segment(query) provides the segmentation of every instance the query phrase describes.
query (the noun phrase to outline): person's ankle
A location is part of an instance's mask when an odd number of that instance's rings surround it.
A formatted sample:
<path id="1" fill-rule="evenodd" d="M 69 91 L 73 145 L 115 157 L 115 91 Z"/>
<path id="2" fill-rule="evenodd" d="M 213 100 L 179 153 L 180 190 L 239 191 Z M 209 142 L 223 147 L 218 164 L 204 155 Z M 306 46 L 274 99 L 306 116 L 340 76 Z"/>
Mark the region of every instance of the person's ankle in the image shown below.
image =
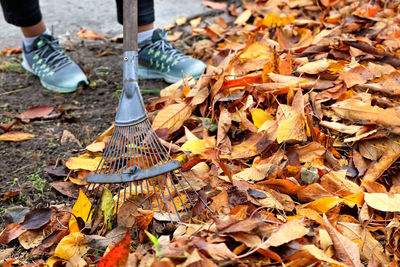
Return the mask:
<path id="1" fill-rule="evenodd" d="M 46 28 L 46 30 L 41 34 L 36 36 L 30 37 L 23 37 L 23 44 L 25 52 L 31 52 L 33 50 L 33 46 L 34 42 L 39 36 L 44 34 L 48 35 L 52 35 L 51 34 L 50 30 Z"/>
<path id="2" fill-rule="evenodd" d="M 154 30 L 155 29 L 152 29 L 148 30 L 141 32 L 138 33 L 138 48 L 140 49 L 145 45 L 147 44 L 149 40 L 151 40 Z"/>

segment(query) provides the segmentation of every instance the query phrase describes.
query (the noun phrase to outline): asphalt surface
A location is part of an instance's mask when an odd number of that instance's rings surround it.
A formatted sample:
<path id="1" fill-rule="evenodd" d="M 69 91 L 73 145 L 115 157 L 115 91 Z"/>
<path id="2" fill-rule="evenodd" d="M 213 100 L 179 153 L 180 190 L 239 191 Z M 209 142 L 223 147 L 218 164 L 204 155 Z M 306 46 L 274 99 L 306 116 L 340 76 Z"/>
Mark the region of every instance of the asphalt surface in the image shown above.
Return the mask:
<path id="1" fill-rule="evenodd" d="M 117 21 L 116 8 L 115 1 L 111 0 L 40 0 L 41 8 L 45 23 L 51 30 L 52 26 L 55 35 L 62 35 L 75 34 L 82 26 L 95 31 L 103 35 L 112 36 L 122 32 L 122 27 Z M 158 27 L 168 24 L 173 23 L 178 16 L 192 16 L 206 11 L 207 9 L 201 5 L 201 0 L 154 0 L 156 17 L 155 25 Z M 13 25 L 7 24 L 3 17 L 0 20 L 0 49 L 13 47 L 14 48 L 21 47 L 21 43 L 22 35 L 19 29 Z"/>

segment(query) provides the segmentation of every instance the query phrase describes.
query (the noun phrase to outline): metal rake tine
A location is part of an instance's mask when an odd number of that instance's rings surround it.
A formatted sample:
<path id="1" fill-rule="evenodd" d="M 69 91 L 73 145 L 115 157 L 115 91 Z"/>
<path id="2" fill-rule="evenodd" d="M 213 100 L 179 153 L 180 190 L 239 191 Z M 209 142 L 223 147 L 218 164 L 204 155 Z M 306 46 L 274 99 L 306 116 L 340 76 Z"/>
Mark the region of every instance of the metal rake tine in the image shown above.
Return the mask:
<path id="1" fill-rule="evenodd" d="M 194 190 L 193 186 L 189 183 L 187 179 L 183 174 L 181 171 L 182 170 L 178 170 L 181 174 L 182 176 L 188 184 L 198 197 L 200 200 L 210 212 L 214 212 L 211 209 L 205 202 L 201 197 L 196 190 Z"/>
<path id="2" fill-rule="evenodd" d="M 162 209 L 160 205 L 160 204 L 157 193 L 155 186 L 154 180 L 152 178 L 154 192 L 158 206 L 161 212 Z M 138 124 L 138 128 L 140 127 L 141 129 L 141 133 L 142 133 L 139 137 L 140 142 L 142 145 L 143 141 L 143 133 L 147 132 L 146 131 L 145 129 L 141 128 L 142 124 L 140 124 L 140 126 Z M 150 166 L 148 162 L 148 161 L 146 156 L 147 167 L 151 167 Z M 144 162 L 143 155 L 141 152 L 141 157 L 143 161 L 143 166 L 144 164 Z M 151 198 L 149 198 L 149 202 L 151 207 L 152 207 Z M 148 186 L 148 179 L 146 179 L 146 183 Z M 150 197 L 150 192 L 148 189 L 148 191 Z M 151 160 L 151 157 L 150 158 Z"/>
<path id="3" fill-rule="evenodd" d="M 170 197 L 171 201 L 173 205 L 177 215 L 180 221 L 182 221 L 181 217 L 175 203 L 173 195 L 172 195 L 166 180 L 165 175 L 162 175 L 162 177 L 165 183 L 165 186 L 167 190 Z M 185 204 L 181 199 L 182 205 L 183 207 Z M 179 194 L 178 195 L 179 197 Z"/>
<path id="4" fill-rule="evenodd" d="M 182 199 L 173 181 L 172 175 L 170 174 L 168 174 L 169 180 L 170 178 L 171 183 L 175 190 L 175 191 L 181 202 L 183 207 L 188 215 L 189 216 L 190 214 L 185 205 L 185 203 Z M 192 204 L 190 199 L 185 190 L 184 189 L 184 193 L 185 193 L 187 198 L 192 206 L 194 205 Z"/>
<path id="5" fill-rule="evenodd" d="M 158 177 L 156 177 L 157 180 L 159 185 L 161 194 L 165 205 L 166 206 L 166 210 L 170 219 L 170 221 L 174 221 L 173 220 L 170 213 L 168 206 L 168 204 L 164 195 L 160 181 Z"/>

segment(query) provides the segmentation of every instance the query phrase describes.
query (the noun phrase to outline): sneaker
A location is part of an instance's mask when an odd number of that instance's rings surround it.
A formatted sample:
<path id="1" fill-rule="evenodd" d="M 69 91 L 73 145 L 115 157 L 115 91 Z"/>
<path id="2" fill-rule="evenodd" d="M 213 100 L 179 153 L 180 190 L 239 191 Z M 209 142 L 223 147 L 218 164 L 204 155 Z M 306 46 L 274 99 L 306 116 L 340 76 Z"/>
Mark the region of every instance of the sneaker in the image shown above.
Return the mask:
<path id="1" fill-rule="evenodd" d="M 146 42 L 139 51 L 139 59 L 138 74 L 139 78 L 148 79 L 163 79 L 169 83 L 174 83 L 180 80 L 187 75 L 190 74 L 197 79 L 202 74 L 206 67 L 206 65 L 201 61 L 187 56 L 170 44 L 166 39 L 165 31 L 154 30 L 152 38 Z"/>
<path id="2" fill-rule="evenodd" d="M 29 52 L 27 52 L 24 46 L 22 55 L 23 59 L 22 65 L 26 70 L 39 77 L 41 84 L 48 90 L 60 93 L 70 93 L 75 91 L 80 84 L 88 84 L 87 78 L 79 66 L 68 57 L 60 46 L 58 40 L 58 39 L 46 34 L 42 34 L 34 41 L 33 50 Z"/>

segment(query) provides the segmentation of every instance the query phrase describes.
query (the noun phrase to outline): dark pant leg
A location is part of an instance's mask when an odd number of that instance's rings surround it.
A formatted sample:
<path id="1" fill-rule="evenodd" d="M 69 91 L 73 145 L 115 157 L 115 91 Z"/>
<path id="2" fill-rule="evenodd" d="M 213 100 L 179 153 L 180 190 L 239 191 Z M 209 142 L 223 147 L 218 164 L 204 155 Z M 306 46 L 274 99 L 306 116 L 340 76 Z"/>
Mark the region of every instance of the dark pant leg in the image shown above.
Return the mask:
<path id="1" fill-rule="evenodd" d="M 153 23 L 155 19 L 154 12 L 154 1 L 152 0 L 138 0 L 138 24 L 139 26 Z M 116 0 L 117 8 L 117 14 L 118 22 L 123 25 L 123 4 L 122 6 L 123 0 Z"/>
<path id="2" fill-rule="evenodd" d="M 0 0 L 1 5 L 3 10 L 4 17 L 7 22 L 16 26 L 25 27 L 32 26 L 40 22 L 42 18 L 42 16 L 39 5 L 39 0 Z"/>

